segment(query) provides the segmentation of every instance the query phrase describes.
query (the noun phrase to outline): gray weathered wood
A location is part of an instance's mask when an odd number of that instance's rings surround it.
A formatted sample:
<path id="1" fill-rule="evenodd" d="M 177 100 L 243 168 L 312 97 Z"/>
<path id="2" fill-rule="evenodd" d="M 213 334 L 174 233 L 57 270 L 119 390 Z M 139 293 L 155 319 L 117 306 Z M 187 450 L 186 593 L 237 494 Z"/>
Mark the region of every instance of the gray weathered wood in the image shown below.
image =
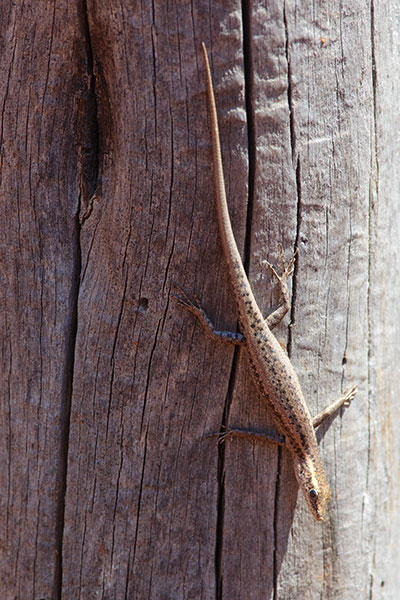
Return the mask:
<path id="1" fill-rule="evenodd" d="M 0 4 L 1 51 L 0 56 L 1 160 L 1 298 L 0 307 L 2 328 L 0 430 L 0 594 L 2 599 L 58 598 L 61 586 L 61 555 L 70 401 L 76 319 L 76 305 L 79 276 L 79 242 L 76 216 L 79 202 L 79 169 L 90 161 L 79 159 L 80 148 L 90 146 L 91 134 L 86 125 L 88 96 L 85 78 L 85 51 L 76 7 L 66 3 L 31 3 L 12 2 Z"/>
<path id="2" fill-rule="evenodd" d="M 397 106 L 400 88 L 399 0 L 368 6 L 364 3 L 258 2 L 168 3 L 88 2 L 35 5 L 20 3 L 0 7 L 2 51 L 0 56 L 2 235 L 1 255 L 3 340 L 2 349 L 1 443 L 0 596 L 6 599 L 148 598 L 199 599 L 396 598 L 400 583 L 398 569 L 400 443 L 395 429 L 400 417 L 396 393 L 400 388 L 397 360 L 400 335 L 397 273 L 400 233 L 400 189 Z M 321 431 L 321 451 L 333 492 L 326 523 L 315 523 L 297 489 L 290 458 L 284 449 L 237 439 L 219 447 L 210 435 L 224 425 L 274 428 L 269 413 L 254 391 L 244 351 L 214 344 L 192 317 L 169 300 L 172 281 L 197 294 L 219 328 L 236 328 L 236 314 L 215 220 L 210 138 L 200 41 L 205 40 L 210 53 L 219 116 L 228 196 L 234 229 L 260 306 L 266 315 L 277 302 L 277 290 L 264 261 L 278 265 L 280 242 L 288 255 L 300 248 L 292 285 L 292 311 L 278 333 L 285 341 L 314 415 L 353 381 L 360 387 L 354 403 Z"/>

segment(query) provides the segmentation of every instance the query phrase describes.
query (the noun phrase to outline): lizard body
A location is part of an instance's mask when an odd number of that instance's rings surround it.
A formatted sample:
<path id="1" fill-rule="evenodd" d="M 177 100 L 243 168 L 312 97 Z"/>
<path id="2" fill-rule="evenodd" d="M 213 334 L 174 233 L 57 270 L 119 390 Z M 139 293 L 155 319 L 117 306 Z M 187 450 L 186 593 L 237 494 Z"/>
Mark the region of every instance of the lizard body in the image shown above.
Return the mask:
<path id="1" fill-rule="evenodd" d="M 195 314 L 215 338 L 246 346 L 249 356 L 252 374 L 260 395 L 271 409 L 275 423 L 287 447 L 293 458 L 295 475 L 313 515 L 318 520 L 323 520 L 330 497 L 330 488 L 321 462 L 313 421 L 304 399 L 300 384 L 293 366 L 271 330 L 280 322 L 290 307 L 287 279 L 293 270 L 294 256 L 286 267 L 282 254 L 283 273 L 280 277 L 273 268 L 269 265 L 280 284 L 283 305 L 265 319 L 258 306 L 249 283 L 233 233 L 227 204 L 223 171 L 217 115 L 211 73 L 206 48 L 203 42 L 203 50 L 206 69 L 208 103 L 211 120 L 213 166 L 215 183 L 216 203 L 220 235 L 239 314 L 240 334 L 216 331 L 197 300 L 193 301 L 179 287 L 180 295 L 174 295 L 179 303 Z M 320 417 L 313 420 L 316 424 L 343 404 L 352 400 L 355 393 L 355 386 L 349 393 L 345 394 Z M 224 437 L 236 431 L 230 430 Z"/>

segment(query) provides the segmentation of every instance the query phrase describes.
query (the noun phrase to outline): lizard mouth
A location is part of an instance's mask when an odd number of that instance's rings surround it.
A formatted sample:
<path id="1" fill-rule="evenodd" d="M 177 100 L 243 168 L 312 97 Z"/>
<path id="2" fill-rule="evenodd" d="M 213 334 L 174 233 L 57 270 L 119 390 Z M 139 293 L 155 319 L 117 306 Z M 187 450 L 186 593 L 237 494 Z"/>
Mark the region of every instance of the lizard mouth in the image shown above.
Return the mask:
<path id="1" fill-rule="evenodd" d="M 309 505 L 314 516 L 316 520 L 320 521 L 324 521 L 325 519 L 325 506 L 321 505 L 321 500 L 318 496 L 313 496 L 312 494 L 308 493 L 308 497 Z"/>

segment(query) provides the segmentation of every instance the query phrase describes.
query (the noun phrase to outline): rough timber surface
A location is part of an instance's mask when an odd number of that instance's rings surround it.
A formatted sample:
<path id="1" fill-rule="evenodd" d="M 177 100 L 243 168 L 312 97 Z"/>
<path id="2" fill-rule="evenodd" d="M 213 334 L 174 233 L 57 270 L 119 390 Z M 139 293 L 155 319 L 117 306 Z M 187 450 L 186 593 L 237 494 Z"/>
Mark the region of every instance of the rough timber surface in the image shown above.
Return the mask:
<path id="1" fill-rule="evenodd" d="M 400 233 L 399 104 L 400 0 L 383 3 L 344 2 L 162 2 L 62 1 L 50 3 L 11 2 L 0 5 L 1 210 L 1 314 L 3 322 L 0 421 L 0 597 L 9 600 L 143 599 L 332 599 L 367 598 L 395 600 L 399 586 L 399 485 L 400 443 L 395 424 L 400 421 L 398 261 Z M 215 220 L 210 138 L 201 41 L 209 50 L 219 116 L 227 192 L 234 231 L 256 296 L 265 315 L 277 304 L 277 290 L 264 261 L 279 265 L 279 243 L 288 258 L 297 246 L 299 253 L 292 284 L 292 311 L 276 335 L 285 340 L 313 416 L 354 381 L 360 386 L 355 402 L 320 432 L 322 457 L 333 492 L 326 523 L 315 522 L 299 493 L 286 449 L 236 439 L 219 447 L 210 435 L 224 425 L 273 429 L 270 414 L 255 392 L 244 351 L 212 343 L 192 316 L 169 299 L 173 280 L 197 295 L 219 328 L 235 330 L 236 314 Z"/>

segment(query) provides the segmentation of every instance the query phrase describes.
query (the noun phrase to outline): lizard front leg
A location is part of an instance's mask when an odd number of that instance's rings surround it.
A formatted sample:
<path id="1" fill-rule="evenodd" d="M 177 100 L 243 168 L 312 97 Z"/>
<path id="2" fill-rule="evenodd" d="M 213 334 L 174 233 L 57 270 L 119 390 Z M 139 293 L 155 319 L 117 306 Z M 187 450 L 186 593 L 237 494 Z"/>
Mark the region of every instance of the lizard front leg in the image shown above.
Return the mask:
<path id="1" fill-rule="evenodd" d="M 297 248 L 287 266 L 284 258 L 282 246 L 280 246 L 280 253 L 282 265 L 282 275 L 280 276 L 271 264 L 267 261 L 267 265 L 279 283 L 281 304 L 278 308 L 265 319 L 268 326 L 271 330 L 278 325 L 290 309 L 290 301 L 287 283 L 288 278 L 293 274 L 294 268 L 294 264 L 297 253 Z"/>
<path id="2" fill-rule="evenodd" d="M 353 385 L 350 389 L 343 393 L 336 401 L 332 403 L 313 418 L 313 425 L 315 429 L 322 424 L 325 419 L 335 413 L 340 407 L 345 406 L 349 406 L 355 396 L 357 392 L 357 386 Z"/>
<path id="3" fill-rule="evenodd" d="M 245 345 L 245 337 L 240 333 L 216 330 L 213 324 L 205 312 L 196 296 L 194 296 L 192 300 L 181 287 L 174 283 L 174 287 L 178 290 L 179 293 L 172 293 L 171 296 L 177 301 L 180 306 L 182 306 L 188 310 L 198 318 L 206 331 L 215 341 L 221 341 L 236 345 Z"/>

